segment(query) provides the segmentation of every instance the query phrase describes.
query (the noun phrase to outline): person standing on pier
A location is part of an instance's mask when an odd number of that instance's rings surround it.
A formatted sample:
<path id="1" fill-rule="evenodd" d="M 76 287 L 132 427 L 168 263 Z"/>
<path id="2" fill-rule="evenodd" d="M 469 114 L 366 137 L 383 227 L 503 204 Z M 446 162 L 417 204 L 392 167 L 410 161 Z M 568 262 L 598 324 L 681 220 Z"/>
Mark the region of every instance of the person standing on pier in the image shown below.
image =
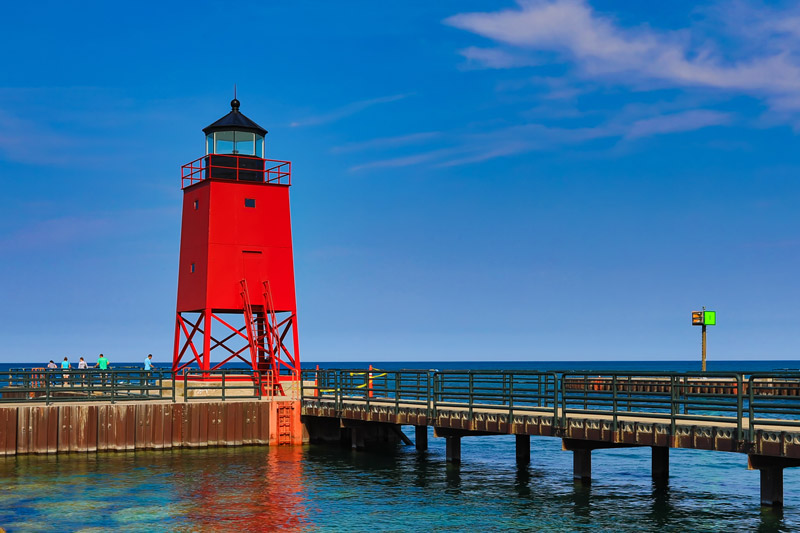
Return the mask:
<path id="1" fill-rule="evenodd" d="M 86 361 L 85 361 L 83 357 L 80 357 L 77 368 L 80 370 L 88 370 L 88 365 Z M 87 383 L 86 379 L 84 378 L 86 377 L 85 372 L 81 372 L 81 385 L 85 387 Z"/>
<path id="2" fill-rule="evenodd" d="M 148 356 L 144 360 L 144 369 L 148 378 L 151 376 L 152 368 L 152 354 L 148 354 Z M 154 385 L 154 381 L 147 378 L 147 385 Z"/>
<path id="3" fill-rule="evenodd" d="M 68 360 L 68 357 L 65 356 L 61 364 L 62 371 L 63 370 L 70 370 L 70 364 Z M 69 375 L 68 373 L 63 373 L 65 374 L 62 374 L 63 381 L 62 382 L 62 386 L 67 386 Z"/>
<path id="4" fill-rule="evenodd" d="M 110 364 L 108 359 L 101 353 L 95 366 L 95 368 L 100 368 L 100 370 L 108 370 Z M 101 377 L 101 385 L 105 385 L 106 374 L 102 372 Z"/>

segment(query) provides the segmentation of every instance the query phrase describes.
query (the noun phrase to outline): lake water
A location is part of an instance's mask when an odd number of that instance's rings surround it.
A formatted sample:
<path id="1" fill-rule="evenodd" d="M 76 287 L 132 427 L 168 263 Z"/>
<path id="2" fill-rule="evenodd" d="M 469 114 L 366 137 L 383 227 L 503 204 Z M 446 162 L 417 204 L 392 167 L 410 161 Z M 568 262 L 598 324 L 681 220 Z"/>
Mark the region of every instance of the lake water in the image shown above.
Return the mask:
<path id="1" fill-rule="evenodd" d="M 532 437 L 532 461 L 528 467 L 516 467 L 513 438 L 508 436 L 463 438 L 461 467 L 445 464 L 444 439 L 435 439 L 430 432 L 428 452 L 420 453 L 408 445 L 385 451 L 359 451 L 319 445 L 275 448 L 253 447 L 9 457 L 0 459 L 0 526 L 9 531 L 297 531 L 500 531 L 512 529 L 547 531 L 800 531 L 800 469 L 785 469 L 785 508 L 782 512 L 762 511 L 759 504 L 759 472 L 746 470 L 747 457 L 741 454 L 671 449 L 669 486 L 656 488 L 650 480 L 650 448 L 593 451 L 593 481 L 589 487 L 572 482 L 572 453 L 561 451 L 560 439 Z M 797 362 L 750 362 L 758 368 L 738 362 L 725 369 L 768 370 L 799 367 Z M 573 365 L 577 368 L 629 368 L 626 363 Z M 492 367 L 523 368 L 519 363 L 495 363 Z M 454 368 L 446 363 L 426 363 L 427 368 Z M 418 364 L 398 363 L 396 367 L 422 368 Z"/>

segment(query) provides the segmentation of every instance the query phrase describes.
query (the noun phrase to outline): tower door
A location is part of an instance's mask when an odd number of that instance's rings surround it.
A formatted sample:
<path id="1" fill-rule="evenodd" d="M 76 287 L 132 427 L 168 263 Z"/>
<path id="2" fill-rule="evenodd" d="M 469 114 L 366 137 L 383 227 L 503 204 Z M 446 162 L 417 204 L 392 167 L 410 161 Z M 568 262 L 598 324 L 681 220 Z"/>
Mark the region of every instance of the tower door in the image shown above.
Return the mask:
<path id="1" fill-rule="evenodd" d="M 243 251 L 242 255 L 243 267 L 243 276 L 246 281 L 248 289 L 251 305 L 258 306 L 263 310 L 263 282 L 267 280 L 264 277 L 264 260 L 263 253 L 259 251 Z"/>

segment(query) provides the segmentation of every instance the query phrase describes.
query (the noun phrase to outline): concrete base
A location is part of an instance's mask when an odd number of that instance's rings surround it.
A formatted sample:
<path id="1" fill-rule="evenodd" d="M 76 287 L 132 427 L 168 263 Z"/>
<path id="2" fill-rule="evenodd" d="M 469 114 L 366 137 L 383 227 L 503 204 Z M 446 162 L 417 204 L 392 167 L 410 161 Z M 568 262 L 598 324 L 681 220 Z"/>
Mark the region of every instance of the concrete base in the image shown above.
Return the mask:
<path id="1" fill-rule="evenodd" d="M 516 435 L 516 460 L 517 464 L 522 466 L 530 464 L 531 448 L 531 439 L 530 435 Z"/>
<path id="2" fill-rule="evenodd" d="M 428 430 L 427 426 L 415 426 L 415 446 L 418 451 L 426 451 L 428 447 Z"/>
<path id="3" fill-rule="evenodd" d="M 461 464 L 461 437 L 453 436 L 449 436 L 445 437 L 446 443 L 446 462 L 453 464 Z"/>

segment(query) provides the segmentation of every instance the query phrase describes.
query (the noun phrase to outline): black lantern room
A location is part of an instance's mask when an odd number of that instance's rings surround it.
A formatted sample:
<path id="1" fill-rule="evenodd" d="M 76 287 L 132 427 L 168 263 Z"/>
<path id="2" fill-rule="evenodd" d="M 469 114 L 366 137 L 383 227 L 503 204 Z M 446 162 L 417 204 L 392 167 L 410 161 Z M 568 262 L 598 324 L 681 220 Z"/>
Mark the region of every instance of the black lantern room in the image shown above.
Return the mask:
<path id="1" fill-rule="evenodd" d="M 202 130 L 206 135 L 206 149 L 211 177 L 221 179 L 235 179 L 247 181 L 263 181 L 264 160 L 265 156 L 264 137 L 269 132 L 240 112 L 240 102 L 234 98 L 231 102 L 231 111 L 226 115 Z"/>

